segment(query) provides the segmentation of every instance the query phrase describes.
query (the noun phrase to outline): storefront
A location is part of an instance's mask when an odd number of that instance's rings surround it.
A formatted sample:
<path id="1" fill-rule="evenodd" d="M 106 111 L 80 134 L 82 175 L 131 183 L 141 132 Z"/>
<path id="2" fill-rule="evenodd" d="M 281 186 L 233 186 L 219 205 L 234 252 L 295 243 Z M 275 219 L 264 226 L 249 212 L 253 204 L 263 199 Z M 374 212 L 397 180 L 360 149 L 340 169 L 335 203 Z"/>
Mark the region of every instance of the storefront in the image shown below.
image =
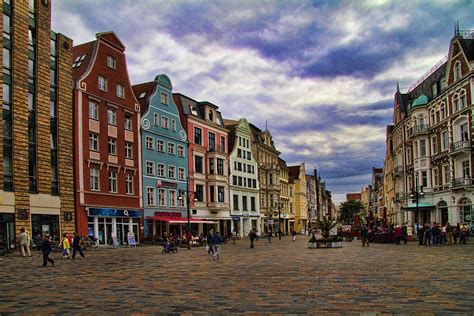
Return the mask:
<path id="1" fill-rule="evenodd" d="M 10 213 L 0 213 L 0 246 L 3 246 L 7 248 L 11 248 L 12 245 L 15 245 L 16 240 L 15 231 L 14 218 L 14 214 Z"/>
<path id="2" fill-rule="evenodd" d="M 142 214 L 143 213 L 139 210 L 113 209 L 109 208 L 88 208 L 88 237 L 98 239 L 100 245 L 112 244 L 113 240 L 113 236 L 117 237 L 118 244 L 127 244 L 127 240 L 129 232 L 133 232 L 136 241 L 140 240 L 140 230 Z"/>
<path id="3" fill-rule="evenodd" d="M 32 236 L 34 245 L 39 244 L 42 236 L 48 236 L 54 240 L 59 241 L 61 232 L 60 230 L 59 215 L 41 214 L 31 214 L 32 226 Z"/>
<path id="4" fill-rule="evenodd" d="M 162 237 L 165 232 L 168 234 L 183 236 L 185 234 L 188 221 L 188 217 L 182 217 L 182 214 L 178 212 L 155 212 L 154 216 L 147 216 L 145 220 L 145 235 L 149 238 L 156 236 Z M 201 233 L 206 233 L 210 228 L 217 229 L 218 222 L 194 217 L 189 218 L 190 229 L 194 236 L 197 236 Z"/>

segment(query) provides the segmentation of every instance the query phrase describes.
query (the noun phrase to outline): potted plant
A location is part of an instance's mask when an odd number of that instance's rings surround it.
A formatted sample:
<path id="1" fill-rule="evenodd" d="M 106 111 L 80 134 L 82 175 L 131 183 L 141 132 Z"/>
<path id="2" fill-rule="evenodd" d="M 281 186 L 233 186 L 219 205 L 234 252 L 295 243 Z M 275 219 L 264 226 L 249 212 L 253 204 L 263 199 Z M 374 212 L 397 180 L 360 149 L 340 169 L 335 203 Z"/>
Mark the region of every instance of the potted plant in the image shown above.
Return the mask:
<path id="1" fill-rule="evenodd" d="M 312 233 L 312 237 L 309 239 L 308 244 L 308 248 L 317 248 L 317 241 L 316 237 L 314 233 Z"/>
<path id="2" fill-rule="evenodd" d="M 330 232 L 333 228 L 337 226 L 338 222 L 335 218 L 324 217 L 321 219 L 316 219 L 316 227 L 321 230 L 323 238 L 317 241 L 317 246 L 327 248 L 338 248 L 342 247 L 342 243 L 337 236 L 330 237 Z"/>

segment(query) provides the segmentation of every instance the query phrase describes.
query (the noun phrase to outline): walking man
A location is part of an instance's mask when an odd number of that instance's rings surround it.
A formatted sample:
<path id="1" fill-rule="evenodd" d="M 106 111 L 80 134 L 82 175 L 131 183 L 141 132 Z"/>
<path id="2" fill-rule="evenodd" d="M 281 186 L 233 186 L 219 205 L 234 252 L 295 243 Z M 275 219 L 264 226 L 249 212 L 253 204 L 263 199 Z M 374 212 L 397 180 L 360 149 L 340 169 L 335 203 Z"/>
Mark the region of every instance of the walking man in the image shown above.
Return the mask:
<path id="1" fill-rule="evenodd" d="M 368 229 L 366 225 L 364 225 L 361 231 L 361 234 L 362 246 L 365 247 L 365 245 L 369 246 L 368 237 Z"/>
<path id="2" fill-rule="evenodd" d="M 214 239 L 214 230 L 212 229 L 210 229 L 207 236 L 207 246 L 208 248 L 207 253 L 210 254 L 214 254 L 215 251 L 214 250 L 213 237 Z"/>
<path id="3" fill-rule="evenodd" d="M 254 242 L 257 236 L 255 232 L 253 231 L 255 230 L 251 230 L 249 234 L 250 242 L 251 243 L 250 248 L 254 248 Z"/>
<path id="4" fill-rule="evenodd" d="M 73 245 L 73 250 L 72 259 L 75 259 L 76 253 L 76 251 L 78 251 L 81 257 L 84 258 L 86 258 L 85 257 L 81 248 L 81 239 L 79 235 L 75 232 L 74 233 L 73 242 L 72 247 Z"/>
<path id="5" fill-rule="evenodd" d="M 216 233 L 213 237 L 213 243 L 215 251 L 215 252 L 212 257 L 213 257 L 213 260 L 220 260 L 221 247 L 222 239 L 218 231 Z"/>
<path id="6" fill-rule="evenodd" d="M 49 254 L 51 253 L 52 249 L 51 247 L 49 238 L 45 235 L 44 236 L 43 234 L 41 247 L 43 255 L 43 267 L 46 267 L 48 262 L 50 262 L 53 267 L 55 262 L 53 259 L 49 258 Z"/>
<path id="7" fill-rule="evenodd" d="M 29 244 L 30 244 L 29 239 L 30 239 L 29 234 L 24 230 L 26 229 L 22 227 L 20 230 L 21 232 L 19 236 L 19 240 L 21 251 L 22 256 L 24 257 L 26 256 L 25 251 L 26 248 L 26 252 L 30 258 L 31 256 L 31 254 Z"/>

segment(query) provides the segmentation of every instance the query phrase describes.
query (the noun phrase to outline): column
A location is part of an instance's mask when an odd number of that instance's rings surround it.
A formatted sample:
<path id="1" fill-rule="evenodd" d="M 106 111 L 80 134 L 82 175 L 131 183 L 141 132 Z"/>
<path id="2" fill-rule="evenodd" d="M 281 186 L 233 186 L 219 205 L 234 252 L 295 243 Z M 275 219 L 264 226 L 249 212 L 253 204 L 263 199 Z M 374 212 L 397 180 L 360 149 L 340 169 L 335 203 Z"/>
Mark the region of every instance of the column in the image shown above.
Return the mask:
<path id="1" fill-rule="evenodd" d="M 117 226 L 116 219 L 114 216 L 112 219 L 112 235 L 115 237 L 117 237 Z"/>
<path id="2" fill-rule="evenodd" d="M 133 222 L 132 218 L 128 218 L 129 224 L 129 233 L 133 233 L 134 232 L 133 229 Z M 138 240 L 138 236 L 134 236 L 137 238 Z M 128 238 L 128 236 L 125 237 Z"/>
<path id="3" fill-rule="evenodd" d="M 99 219 L 98 217 L 94 217 L 94 238 L 99 238 L 99 233 L 98 235 L 99 229 Z"/>

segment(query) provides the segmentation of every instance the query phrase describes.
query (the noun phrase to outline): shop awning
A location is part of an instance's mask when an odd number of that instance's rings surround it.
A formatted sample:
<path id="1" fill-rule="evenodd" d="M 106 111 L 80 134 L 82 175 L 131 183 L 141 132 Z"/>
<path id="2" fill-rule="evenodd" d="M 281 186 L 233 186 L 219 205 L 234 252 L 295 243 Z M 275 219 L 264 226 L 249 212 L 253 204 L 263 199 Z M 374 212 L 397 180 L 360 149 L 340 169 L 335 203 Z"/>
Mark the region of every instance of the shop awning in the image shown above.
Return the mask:
<path id="1" fill-rule="evenodd" d="M 156 216 L 148 216 L 147 219 L 150 220 L 168 222 L 172 224 L 187 224 L 187 218 L 180 217 L 176 217 Z M 192 218 L 191 216 L 190 221 L 190 223 L 199 223 L 212 224 L 216 224 L 217 222 L 210 221 L 202 219 L 196 218 Z"/>
<path id="2" fill-rule="evenodd" d="M 435 206 L 429 203 L 423 202 L 419 202 L 418 205 L 418 209 L 420 209 L 435 208 Z M 412 203 L 405 207 L 404 208 L 405 210 L 416 211 L 416 203 Z"/>

